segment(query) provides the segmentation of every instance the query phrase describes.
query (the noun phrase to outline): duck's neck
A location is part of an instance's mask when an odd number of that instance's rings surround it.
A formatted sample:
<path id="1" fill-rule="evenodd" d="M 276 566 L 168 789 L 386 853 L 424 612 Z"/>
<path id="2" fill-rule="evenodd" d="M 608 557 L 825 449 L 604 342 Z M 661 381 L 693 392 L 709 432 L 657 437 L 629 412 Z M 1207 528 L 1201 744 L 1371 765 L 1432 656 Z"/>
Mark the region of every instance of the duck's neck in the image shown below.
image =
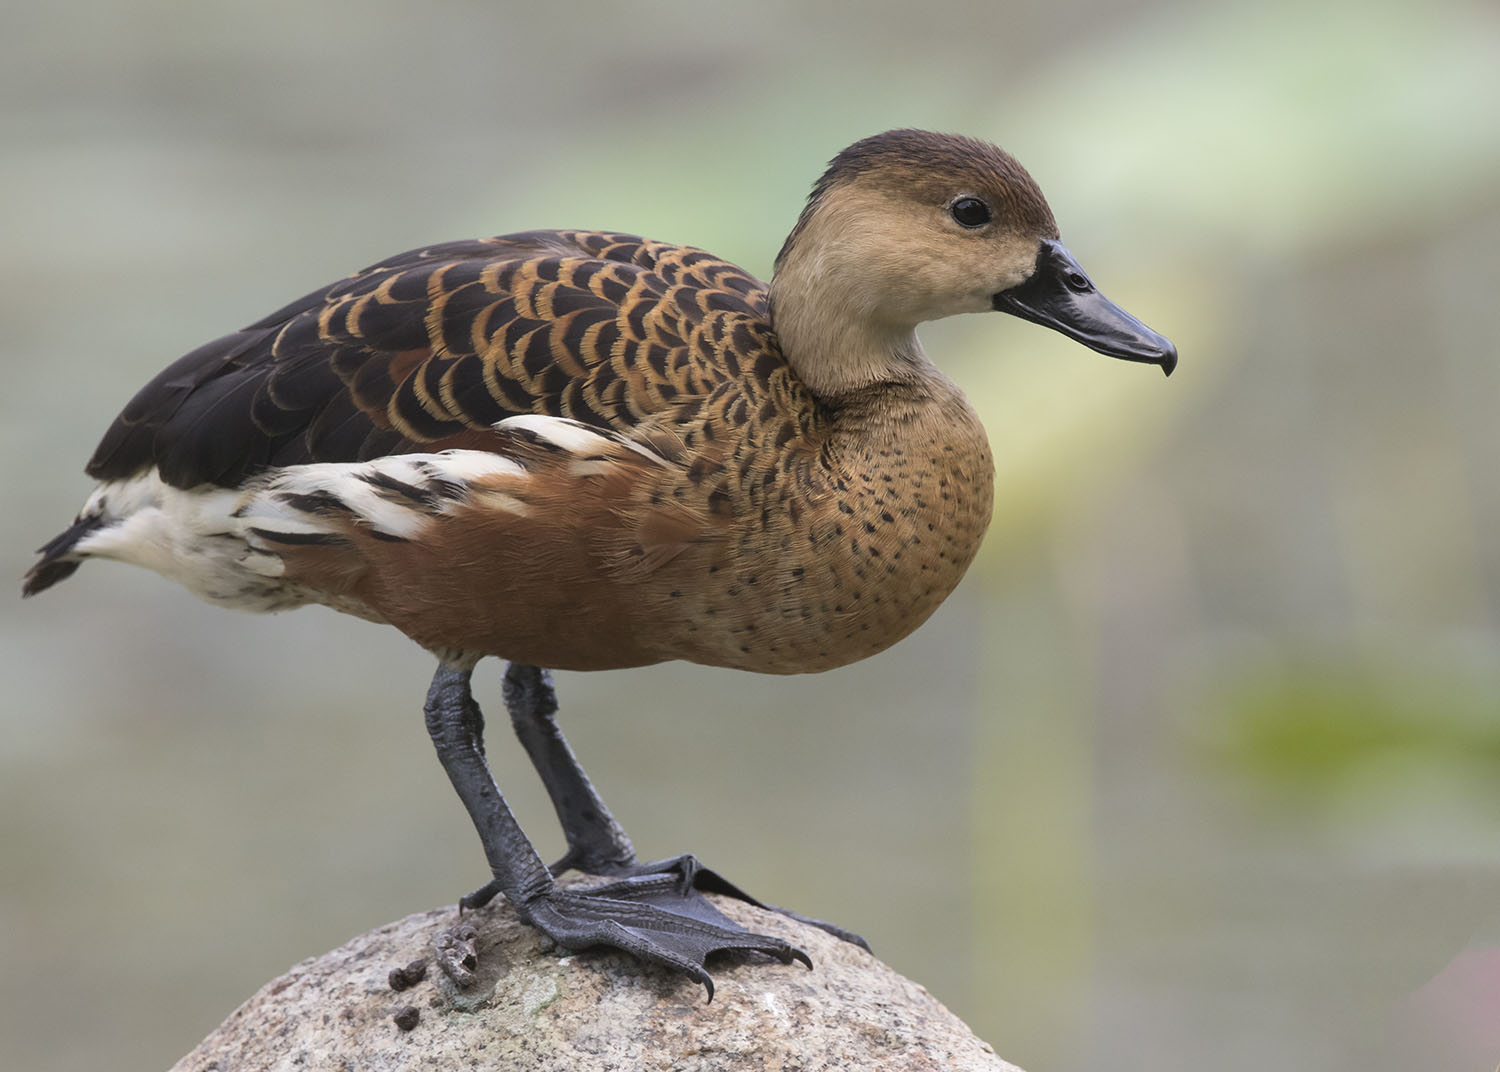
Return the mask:
<path id="1" fill-rule="evenodd" d="M 881 382 L 919 382 L 941 375 L 926 357 L 915 333 L 915 323 L 890 318 L 872 299 L 869 293 L 854 285 L 853 273 L 829 270 L 817 255 L 794 250 L 779 264 L 771 285 L 772 321 L 788 364 L 814 394 L 829 401 Z"/>

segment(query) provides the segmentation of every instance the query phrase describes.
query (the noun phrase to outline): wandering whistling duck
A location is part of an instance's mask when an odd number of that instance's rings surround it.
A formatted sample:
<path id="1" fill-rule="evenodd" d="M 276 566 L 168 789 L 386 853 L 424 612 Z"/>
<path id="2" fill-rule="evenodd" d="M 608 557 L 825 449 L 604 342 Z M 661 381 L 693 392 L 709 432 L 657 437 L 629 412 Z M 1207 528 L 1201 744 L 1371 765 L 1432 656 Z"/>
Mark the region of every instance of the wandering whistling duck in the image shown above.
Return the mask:
<path id="1" fill-rule="evenodd" d="M 396 627 L 438 657 L 424 712 L 439 757 L 478 831 L 493 879 L 460 903 L 473 908 L 503 892 L 521 917 L 569 949 L 608 945 L 688 974 L 713 990 L 703 961 L 717 950 L 755 950 L 788 962 L 806 955 L 778 938 L 745 931 L 714 909 L 700 890 L 753 899 L 688 856 L 643 865 L 559 732 L 550 669 L 599 670 L 677 660 L 784 675 L 835 668 L 881 651 L 917 628 L 957 585 L 991 520 L 993 467 L 982 423 L 958 388 L 928 360 L 913 330 L 923 320 L 996 309 L 1051 327 L 1109 356 L 1175 368 L 1174 345 L 1104 298 L 1061 242 L 1047 202 L 1027 171 L 998 147 L 964 137 L 901 129 L 863 139 L 832 159 L 778 256 L 770 286 L 704 251 L 611 232 L 538 231 L 430 246 L 387 259 L 181 357 L 140 390 L 110 427 L 86 468 L 99 484 L 72 525 L 46 545 L 23 583 L 28 596 L 67 578 L 85 558 L 114 558 L 151 568 L 215 604 L 261 612 L 319 603 Z M 470 673 L 489 654 L 509 660 L 503 695 L 515 730 L 551 797 L 567 839 L 567 853 L 549 869 L 518 826 L 488 770 Z M 553 877 L 570 867 L 612 879 L 602 886 L 558 888 Z"/>

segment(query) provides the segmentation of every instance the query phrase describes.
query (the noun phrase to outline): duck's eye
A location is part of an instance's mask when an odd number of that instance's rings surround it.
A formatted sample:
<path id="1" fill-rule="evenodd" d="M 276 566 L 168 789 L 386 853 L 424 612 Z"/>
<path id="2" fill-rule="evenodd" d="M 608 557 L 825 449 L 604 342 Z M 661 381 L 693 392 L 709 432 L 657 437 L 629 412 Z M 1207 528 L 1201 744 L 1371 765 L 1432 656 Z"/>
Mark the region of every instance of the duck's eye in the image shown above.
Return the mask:
<path id="1" fill-rule="evenodd" d="M 968 228 L 976 228 L 987 224 L 992 218 L 990 207 L 981 199 L 971 196 L 964 196 L 956 199 L 949 207 L 950 214 L 957 223 Z"/>

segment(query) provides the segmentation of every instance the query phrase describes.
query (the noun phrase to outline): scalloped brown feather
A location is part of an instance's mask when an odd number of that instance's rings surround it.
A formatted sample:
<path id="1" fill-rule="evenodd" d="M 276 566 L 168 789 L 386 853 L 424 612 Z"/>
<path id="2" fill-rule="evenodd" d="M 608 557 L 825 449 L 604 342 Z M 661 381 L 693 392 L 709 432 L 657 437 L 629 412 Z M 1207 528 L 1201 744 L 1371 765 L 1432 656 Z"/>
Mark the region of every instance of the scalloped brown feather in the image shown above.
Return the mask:
<path id="1" fill-rule="evenodd" d="M 169 484 L 185 488 L 206 482 L 232 488 L 263 468 L 462 446 L 484 449 L 494 422 L 525 412 L 565 416 L 599 427 L 627 432 L 667 411 L 679 425 L 696 411 L 733 408 L 759 424 L 777 407 L 775 438 L 802 435 L 816 419 L 810 401 L 785 366 L 770 325 L 765 287 L 743 271 L 696 249 L 601 232 L 539 231 L 427 247 L 398 255 L 302 298 L 254 325 L 201 347 L 173 364 L 139 391 L 105 435 L 86 469 L 97 480 L 119 479 L 155 466 Z"/>

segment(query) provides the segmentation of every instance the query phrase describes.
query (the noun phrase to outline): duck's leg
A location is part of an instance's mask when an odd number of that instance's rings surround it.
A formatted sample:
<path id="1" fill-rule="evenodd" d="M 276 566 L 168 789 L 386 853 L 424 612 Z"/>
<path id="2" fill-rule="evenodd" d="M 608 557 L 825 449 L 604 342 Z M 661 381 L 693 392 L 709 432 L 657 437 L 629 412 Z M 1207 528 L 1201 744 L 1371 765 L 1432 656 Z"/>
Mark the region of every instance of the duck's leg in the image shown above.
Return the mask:
<path id="1" fill-rule="evenodd" d="M 511 662 L 504 677 L 503 695 L 514 729 L 547 790 L 567 840 L 567 851 L 550 869 L 554 876 L 573 868 L 589 873 L 616 877 L 639 890 L 639 896 L 666 909 L 698 916 L 706 904 L 699 891 L 727 895 L 822 928 L 840 938 L 869 949 L 867 943 L 858 935 L 830 923 L 759 901 L 688 854 L 643 864 L 636 861 L 633 844 L 598 793 L 567 742 L 557 722 L 558 704 L 550 672 L 540 667 Z"/>
<path id="2" fill-rule="evenodd" d="M 636 888 L 627 881 L 586 890 L 560 889 L 519 826 L 494 781 L 484 756 L 482 716 L 469 688 L 473 661 L 440 664 L 430 687 L 425 706 L 426 723 L 440 759 L 479 834 L 494 879 L 491 884 L 462 900 L 464 907 L 477 907 L 503 891 L 521 917 L 564 947 L 577 950 L 600 945 L 617 948 L 645 960 L 683 972 L 704 984 L 712 998 L 713 985 L 703 963 L 710 954 L 721 951 L 748 950 L 767 954 L 787 963 L 796 958 L 811 966 L 806 955 L 779 938 L 747 932 L 707 906 L 713 917 L 669 911 L 652 904 L 654 890 Z"/>
<path id="3" fill-rule="evenodd" d="M 592 784 L 561 731 L 555 717 L 558 705 L 550 672 L 540 667 L 510 662 L 504 676 L 503 695 L 515 733 L 533 763 L 551 799 L 567 841 L 567 851 L 550 869 L 555 876 L 573 868 L 593 874 L 612 875 L 623 873 L 637 862 L 633 845 Z"/>

